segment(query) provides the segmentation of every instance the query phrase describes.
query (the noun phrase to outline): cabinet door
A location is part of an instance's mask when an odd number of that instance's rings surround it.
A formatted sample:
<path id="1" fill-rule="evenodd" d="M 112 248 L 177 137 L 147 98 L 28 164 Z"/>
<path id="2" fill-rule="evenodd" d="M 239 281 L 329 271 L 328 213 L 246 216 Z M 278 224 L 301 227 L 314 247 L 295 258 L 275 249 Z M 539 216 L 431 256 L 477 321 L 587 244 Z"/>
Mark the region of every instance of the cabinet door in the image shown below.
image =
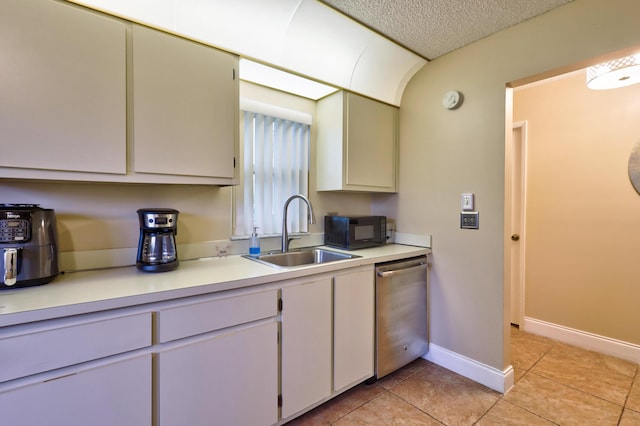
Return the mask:
<path id="1" fill-rule="evenodd" d="M 347 102 L 345 122 L 346 145 L 344 154 L 346 162 L 344 173 L 346 187 L 370 187 L 372 191 L 388 191 L 392 192 L 396 190 L 396 154 L 397 124 L 397 108 L 351 93 L 347 93 Z"/>
<path id="2" fill-rule="evenodd" d="M 398 108 L 351 93 L 342 91 L 334 93 L 319 101 L 316 109 L 317 123 L 317 191 L 354 191 L 377 192 L 395 192 L 397 187 L 396 183 L 397 165 L 397 132 Z"/>
<path id="3" fill-rule="evenodd" d="M 0 5 L 0 109 L 0 163 L 2 167 L 125 174 L 126 170 L 126 31 L 124 23 L 60 2 L 45 0 L 1 0 Z"/>
<path id="4" fill-rule="evenodd" d="M 319 280 L 283 288 L 282 293 L 283 306 L 282 315 L 281 357 L 282 361 L 281 371 L 282 377 L 282 418 L 286 418 L 331 395 L 331 366 L 332 362 L 331 343 L 331 278 Z"/>
<path id="5" fill-rule="evenodd" d="M 339 391 L 348 386 L 364 380 L 374 375 L 374 358 L 375 298 L 374 275 L 373 268 L 354 272 L 338 275 L 334 279 L 334 391 Z"/>
<path id="6" fill-rule="evenodd" d="M 50 426 L 86 425 L 99 426 L 136 426 L 151 425 L 152 417 L 152 403 L 151 354 L 145 354 L 127 358 L 113 357 L 90 366 L 72 367 L 60 371 L 60 377 L 44 374 L 28 381 L 20 380 L 16 385 L 0 387 L 0 411 L 3 424 L 15 426 L 45 425 Z"/>
<path id="7" fill-rule="evenodd" d="M 234 158 L 238 135 L 238 80 L 235 75 L 238 60 L 235 56 L 198 43 L 134 24 L 133 31 L 133 116 L 134 171 L 138 173 L 151 173 L 226 178 L 234 178 Z"/>
<path id="8" fill-rule="evenodd" d="M 273 319 L 271 322 L 239 328 L 220 334 L 214 334 L 196 339 L 187 339 L 159 353 L 156 358 L 156 364 L 158 424 L 162 426 L 199 426 L 220 425 L 249 426 L 270 425 L 276 423 L 278 418 L 277 400 L 278 378 L 277 323 Z"/>

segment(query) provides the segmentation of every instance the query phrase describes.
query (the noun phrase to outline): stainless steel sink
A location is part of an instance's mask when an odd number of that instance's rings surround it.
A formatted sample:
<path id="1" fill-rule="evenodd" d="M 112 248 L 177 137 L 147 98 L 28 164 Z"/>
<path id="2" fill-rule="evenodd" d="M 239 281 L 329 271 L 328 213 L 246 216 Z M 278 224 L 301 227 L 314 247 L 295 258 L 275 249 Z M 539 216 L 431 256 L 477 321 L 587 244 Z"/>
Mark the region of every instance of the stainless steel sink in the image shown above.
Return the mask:
<path id="1" fill-rule="evenodd" d="M 362 257 L 357 255 L 347 253 L 343 253 L 321 248 L 312 248 L 308 249 L 293 250 L 284 253 L 280 252 L 274 252 L 262 254 L 258 257 L 254 257 L 247 255 L 243 255 L 243 257 L 271 266 L 278 267 L 287 268 L 332 262 Z"/>

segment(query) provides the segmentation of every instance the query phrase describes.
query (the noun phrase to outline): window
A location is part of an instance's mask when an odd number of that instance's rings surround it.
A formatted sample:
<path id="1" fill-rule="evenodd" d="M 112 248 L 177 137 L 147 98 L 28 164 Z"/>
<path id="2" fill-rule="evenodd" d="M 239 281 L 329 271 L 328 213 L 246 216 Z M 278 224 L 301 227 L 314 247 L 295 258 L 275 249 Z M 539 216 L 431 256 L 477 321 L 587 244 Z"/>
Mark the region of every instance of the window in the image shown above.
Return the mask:
<path id="1" fill-rule="evenodd" d="M 307 124 L 244 110 L 244 135 L 241 149 L 242 169 L 241 185 L 235 189 L 235 217 L 234 236 L 249 236 L 254 226 L 258 226 L 260 235 L 275 235 L 281 233 L 282 221 L 282 211 L 284 203 L 289 196 L 296 194 L 308 195 L 310 126 Z M 289 206 L 288 217 L 289 232 L 308 232 L 306 204 L 294 200 Z"/>

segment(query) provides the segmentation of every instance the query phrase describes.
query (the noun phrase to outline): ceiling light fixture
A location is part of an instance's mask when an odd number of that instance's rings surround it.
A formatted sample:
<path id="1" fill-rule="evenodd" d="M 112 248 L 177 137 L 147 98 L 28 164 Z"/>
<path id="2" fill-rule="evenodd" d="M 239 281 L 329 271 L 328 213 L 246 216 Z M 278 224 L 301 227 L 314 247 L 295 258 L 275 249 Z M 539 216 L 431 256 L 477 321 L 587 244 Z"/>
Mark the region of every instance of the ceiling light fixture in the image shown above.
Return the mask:
<path id="1" fill-rule="evenodd" d="M 640 83 L 640 54 L 636 54 L 595 65 L 587 68 L 586 79 L 588 88 L 596 90 L 604 90 L 628 86 L 633 84 Z"/>

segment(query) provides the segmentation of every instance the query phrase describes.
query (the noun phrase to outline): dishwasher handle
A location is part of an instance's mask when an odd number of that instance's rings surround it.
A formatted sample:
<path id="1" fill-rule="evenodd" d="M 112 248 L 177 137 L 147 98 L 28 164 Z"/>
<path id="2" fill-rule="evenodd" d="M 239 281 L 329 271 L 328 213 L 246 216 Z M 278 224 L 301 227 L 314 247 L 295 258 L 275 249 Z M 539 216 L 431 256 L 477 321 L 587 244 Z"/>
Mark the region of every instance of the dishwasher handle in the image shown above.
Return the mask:
<path id="1" fill-rule="evenodd" d="M 420 263 L 416 264 L 409 265 L 403 268 L 395 269 L 384 271 L 378 271 L 377 274 L 378 277 L 385 278 L 402 275 L 405 274 L 417 271 L 418 270 L 427 268 L 427 261 L 421 261 Z"/>

